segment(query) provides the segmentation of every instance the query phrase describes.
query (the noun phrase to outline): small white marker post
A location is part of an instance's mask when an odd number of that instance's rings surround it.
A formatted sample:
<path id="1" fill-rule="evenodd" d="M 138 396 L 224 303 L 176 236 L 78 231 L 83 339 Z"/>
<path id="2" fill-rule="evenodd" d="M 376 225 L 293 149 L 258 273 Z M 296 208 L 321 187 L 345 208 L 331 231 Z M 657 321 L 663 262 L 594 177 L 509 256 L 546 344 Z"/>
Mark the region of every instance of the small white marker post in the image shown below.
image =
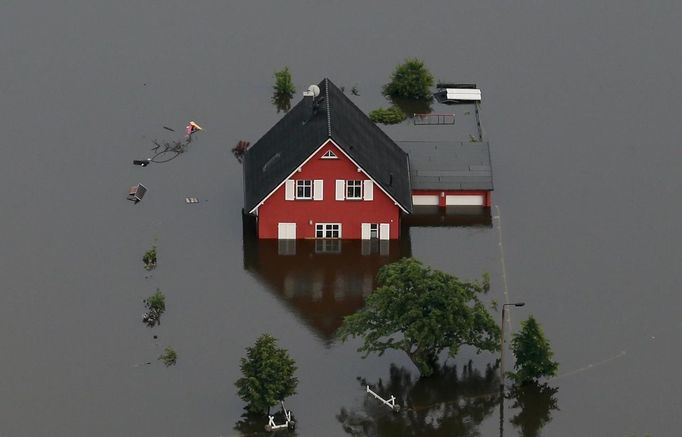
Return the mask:
<path id="1" fill-rule="evenodd" d="M 371 394 L 372 395 L 394 411 L 397 414 L 400 410 L 400 405 L 395 404 L 395 398 L 393 395 L 387 400 L 384 399 L 376 393 L 374 392 L 370 389 L 369 385 L 367 385 L 366 388 L 367 393 Z"/>
<path id="2" fill-rule="evenodd" d="M 281 401 L 282 409 L 284 413 L 286 420 L 284 424 L 277 425 L 274 421 L 274 416 L 269 416 L 269 421 L 267 425 L 265 425 L 265 430 L 268 432 L 277 430 L 285 428 L 292 430 L 295 428 L 295 422 L 291 418 L 292 415 L 290 410 L 287 410 L 284 405 L 283 401 Z"/>

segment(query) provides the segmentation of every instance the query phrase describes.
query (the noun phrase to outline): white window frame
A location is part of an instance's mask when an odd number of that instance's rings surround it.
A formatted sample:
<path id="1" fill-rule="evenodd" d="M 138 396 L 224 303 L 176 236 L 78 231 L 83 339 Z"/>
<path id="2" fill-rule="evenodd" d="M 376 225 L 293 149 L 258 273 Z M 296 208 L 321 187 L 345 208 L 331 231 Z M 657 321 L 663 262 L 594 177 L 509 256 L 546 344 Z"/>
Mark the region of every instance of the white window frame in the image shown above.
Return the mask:
<path id="1" fill-rule="evenodd" d="M 338 159 L 337 155 L 330 149 L 331 150 L 327 150 L 321 157 L 321 159 Z"/>
<path id="2" fill-rule="evenodd" d="M 345 198 L 349 200 L 363 200 L 363 187 L 364 185 L 363 180 L 345 180 Z"/>
<path id="3" fill-rule="evenodd" d="M 342 239 L 342 227 L 341 223 L 316 223 L 315 232 L 315 238 L 318 239 L 328 238 L 333 239 Z M 335 232 L 338 236 L 333 236 Z M 321 236 L 319 236 L 321 232 Z"/>
<path id="4" fill-rule="evenodd" d="M 314 184 L 313 180 L 304 180 L 295 180 L 294 195 L 296 200 L 313 200 L 313 188 Z M 302 189 L 304 194 L 299 196 L 299 189 Z M 306 189 L 309 189 L 309 195 L 306 196 L 305 193 Z"/>

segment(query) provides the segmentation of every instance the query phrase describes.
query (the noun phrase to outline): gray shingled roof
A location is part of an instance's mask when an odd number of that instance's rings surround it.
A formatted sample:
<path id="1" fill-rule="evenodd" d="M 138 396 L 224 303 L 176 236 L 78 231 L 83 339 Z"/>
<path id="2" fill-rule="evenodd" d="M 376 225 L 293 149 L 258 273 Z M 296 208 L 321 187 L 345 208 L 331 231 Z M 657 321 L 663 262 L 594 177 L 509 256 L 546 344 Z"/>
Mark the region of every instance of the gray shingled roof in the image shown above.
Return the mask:
<path id="1" fill-rule="evenodd" d="M 410 155 L 410 170 L 412 189 L 417 190 L 493 190 L 493 182 L 489 146 L 489 142 L 419 141 L 402 141 L 397 143 Z"/>
<path id="2" fill-rule="evenodd" d="M 328 139 L 332 139 L 390 195 L 405 211 L 410 212 L 412 208 L 408 156 L 327 78 L 319 83 L 320 91 L 318 108 L 314 111 L 312 97 L 305 97 L 248 150 L 244 159 L 244 208 L 249 213 L 307 158 Z"/>

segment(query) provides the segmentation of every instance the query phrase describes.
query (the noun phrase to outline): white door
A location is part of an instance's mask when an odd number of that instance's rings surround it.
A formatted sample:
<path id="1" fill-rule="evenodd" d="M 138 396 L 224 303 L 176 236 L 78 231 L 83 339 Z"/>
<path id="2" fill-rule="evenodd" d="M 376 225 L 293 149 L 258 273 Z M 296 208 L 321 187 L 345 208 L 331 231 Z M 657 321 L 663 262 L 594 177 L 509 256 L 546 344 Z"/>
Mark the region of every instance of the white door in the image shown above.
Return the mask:
<path id="1" fill-rule="evenodd" d="M 278 223 L 278 239 L 296 239 L 296 223 Z"/>

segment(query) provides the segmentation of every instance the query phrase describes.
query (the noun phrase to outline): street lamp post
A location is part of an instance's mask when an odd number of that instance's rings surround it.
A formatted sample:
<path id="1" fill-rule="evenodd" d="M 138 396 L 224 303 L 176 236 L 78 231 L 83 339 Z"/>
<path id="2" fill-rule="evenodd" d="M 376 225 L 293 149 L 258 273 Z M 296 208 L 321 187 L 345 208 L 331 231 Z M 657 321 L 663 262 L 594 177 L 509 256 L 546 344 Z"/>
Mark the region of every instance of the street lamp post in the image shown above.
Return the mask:
<path id="1" fill-rule="evenodd" d="M 500 355 L 500 389 L 503 390 L 505 383 L 505 371 L 504 360 L 505 352 L 504 348 L 505 344 L 505 337 L 504 322 L 505 310 L 507 306 L 521 307 L 525 305 L 525 302 L 518 302 L 516 303 L 511 303 L 503 304 L 501 314 L 501 332 Z"/>

